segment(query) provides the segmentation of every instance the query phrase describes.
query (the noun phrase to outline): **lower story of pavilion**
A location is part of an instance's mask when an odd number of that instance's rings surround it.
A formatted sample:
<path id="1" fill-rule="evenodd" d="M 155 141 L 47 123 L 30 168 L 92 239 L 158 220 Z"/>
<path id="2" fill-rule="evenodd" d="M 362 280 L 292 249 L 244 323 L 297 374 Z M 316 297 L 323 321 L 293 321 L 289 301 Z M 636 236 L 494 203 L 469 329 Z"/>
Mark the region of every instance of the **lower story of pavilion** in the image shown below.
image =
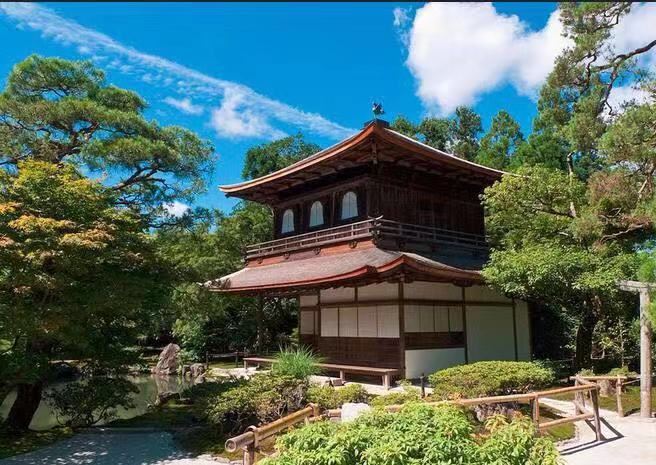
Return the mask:
<path id="1" fill-rule="evenodd" d="M 485 360 L 529 360 L 531 356 L 531 337 L 529 307 L 526 302 L 509 298 L 484 284 L 479 272 L 456 268 L 418 255 L 374 249 L 328 256 L 318 256 L 250 267 L 206 284 L 210 290 L 263 296 L 270 295 L 297 296 L 299 303 L 299 335 L 301 343 L 312 348 L 329 363 L 369 367 L 398 369 L 405 378 L 415 378 L 451 366 Z"/>

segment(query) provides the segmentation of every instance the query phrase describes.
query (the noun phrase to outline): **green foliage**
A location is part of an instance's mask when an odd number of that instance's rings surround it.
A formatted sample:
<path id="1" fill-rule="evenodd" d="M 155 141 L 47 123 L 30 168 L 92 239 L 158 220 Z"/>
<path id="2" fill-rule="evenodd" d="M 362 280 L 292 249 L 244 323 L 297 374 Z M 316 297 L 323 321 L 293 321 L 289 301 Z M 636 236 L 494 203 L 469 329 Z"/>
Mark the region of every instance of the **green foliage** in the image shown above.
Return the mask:
<path id="1" fill-rule="evenodd" d="M 490 128 L 481 140 L 480 145 L 480 150 L 476 156 L 476 162 L 494 168 L 503 170 L 511 165 L 513 156 L 518 147 L 523 143 L 523 136 L 519 125 L 507 111 L 501 109 L 494 117 Z"/>
<path id="2" fill-rule="evenodd" d="M 366 403 L 370 397 L 362 385 L 356 383 L 354 384 L 349 384 L 345 386 L 336 388 L 331 386 L 326 386 L 312 385 L 308 390 L 308 401 L 317 404 L 322 410 L 339 408 L 345 403 Z"/>
<path id="3" fill-rule="evenodd" d="M 267 373 L 253 375 L 250 379 L 237 381 L 227 389 L 209 400 L 207 404 L 207 416 L 210 422 L 221 427 L 226 431 L 235 432 L 243 430 L 247 425 L 267 423 L 306 406 L 308 382 L 292 377 L 280 376 Z"/>
<path id="4" fill-rule="evenodd" d="M 274 358 L 275 361 L 272 367 L 272 373 L 279 376 L 295 378 L 301 380 L 307 380 L 310 376 L 318 374 L 320 369 L 317 364 L 321 363 L 321 359 L 316 356 L 309 347 L 285 347 L 280 349 Z"/>
<path id="5" fill-rule="evenodd" d="M 322 149 L 317 145 L 312 143 L 306 142 L 301 133 L 293 136 L 289 136 L 282 139 L 256 146 L 247 150 L 242 175 L 243 179 L 252 179 L 260 177 L 283 168 L 311 155 L 320 151 Z"/>
<path id="6" fill-rule="evenodd" d="M 392 405 L 400 405 L 408 403 L 420 401 L 420 396 L 418 391 L 414 390 L 406 390 L 403 392 L 393 392 L 388 394 L 377 396 L 370 401 L 370 405 L 374 407 L 382 407 Z"/>
<path id="7" fill-rule="evenodd" d="M 379 410 L 366 414 L 349 423 L 318 422 L 292 431 L 278 439 L 277 446 L 280 452 L 278 456 L 263 460 L 264 465 L 321 465 L 326 464 L 345 465 L 365 463 L 375 465 L 433 463 L 457 463 L 463 465 L 473 465 L 494 463 L 554 465 L 558 463 L 558 454 L 550 441 L 535 437 L 532 423 L 526 419 L 496 426 L 487 438 L 477 441 L 473 438 L 474 430 L 463 410 L 448 405 L 433 407 L 416 403 L 407 405 L 398 413 L 389 413 Z"/>
<path id="8" fill-rule="evenodd" d="M 94 425 L 100 422 L 106 422 L 116 417 L 116 407 L 127 408 L 135 407 L 132 395 L 139 391 L 132 382 L 122 378 L 93 377 L 86 380 L 66 384 L 63 388 L 53 390 L 46 398 L 47 402 L 51 405 L 56 414 L 58 421 L 63 425 L 74 428 L 87 427 Z"/>
<path id="9" fill-rule="evenodd" d="M 486 361 L 448 368 L 437 372 L 429 376 L 430 383 L 433 388 L 433 396 L 444 399 L 463 397 L 469 398 L 517 393 L 524 393 L 551 384 L 554 380 L 553 372 L 537 363 L 530 362 Z"/>

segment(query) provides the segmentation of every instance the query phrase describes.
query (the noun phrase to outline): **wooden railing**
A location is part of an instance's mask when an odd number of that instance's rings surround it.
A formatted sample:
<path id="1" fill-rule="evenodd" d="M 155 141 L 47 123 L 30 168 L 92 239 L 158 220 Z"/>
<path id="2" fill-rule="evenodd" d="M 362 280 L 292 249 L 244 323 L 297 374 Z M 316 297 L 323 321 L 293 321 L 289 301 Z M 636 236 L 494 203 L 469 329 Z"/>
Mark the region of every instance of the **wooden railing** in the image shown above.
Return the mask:
<path id="1" fill-rule="evenodd" d="M 619 417 L 624 417 L 625 415 L 622 400 L 622 389 L 626 386 L 640 381 L 640 377 L 636 375 L 631 376 L 617 375 L 601 375 L 587 376 L 577 375 L 575 379 L 583 380 L 597 384 L 601 382 L 615 382 L 616 411 Z"/>
<path id="2" fill-rule="evenodd" d="M 514 402 L 528 402 L 531 406 L 531 416 L 537 432 L 557 425 L 592 419 L 597 441 L 603 440 L 599 411 L 598 393 L 599 389 L 598 385 L 577 376 L 575 386 L 564 387 L 531 393 L 431 402 L 425 404 L 434 406 L 448 404 L 473 407 L 472 406 Z M 311 404 L 305 408 L 265 425 L 259 427 L 251 426 L 242 434 L 229 439 L 225 443 L 225 450 L 232 453 L 241 449 L 243 453 L 243 465 L 253 465 L 256 461 L 256 452 L 263 441 L 275 435 L 300 423 L 309 423 L 320 419 L 341 418 L 341 409 L 331 409 L 321 414 L 317 405 Z M 544 422 L 540 422 L 540 399 L 565 393 L 574 393 L 575 414 Z M 384 408 L 391 413 L 400 411 L 403 405 L 391 405 Z M 586 392 L 589 396 L 592 404 L 590 409 L 586 406 L 585 397 Z"/>
<path id="3" fill-rule="evenodd" d="M 387 239 L 409 242 L 442 245 L 454 245 L 464 248 L 480 251 L 487 251 L 488 247 L 484 236 L 441 228 L 436 228 L 397 222 L 380 218 L 374 218 L 367 220 L 266 242 L 247 246 L 246 251 L 246 258 L 249 259 L 284 253 L 342 242 L 348 242 L 366 238 Z"/>

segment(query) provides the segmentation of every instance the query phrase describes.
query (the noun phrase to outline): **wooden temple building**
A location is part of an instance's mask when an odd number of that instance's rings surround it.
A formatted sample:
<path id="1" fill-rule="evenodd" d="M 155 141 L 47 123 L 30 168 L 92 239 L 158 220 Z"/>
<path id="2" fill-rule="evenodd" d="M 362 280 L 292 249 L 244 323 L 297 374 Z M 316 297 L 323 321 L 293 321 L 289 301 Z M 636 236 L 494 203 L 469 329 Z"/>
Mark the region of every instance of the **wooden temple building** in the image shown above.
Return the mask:
<path id="1" fill-rule="evenodd" d="M 454 365 L 483 360 L 529 360 L 531 352 L 528 304 L 502 296 L 484 283 L 479 270 L 488 258 L 483 209 L 479 198 L 485 188 L 501 178 L 502 172 L 461 159 L 393 131 L 385 121 L 374 120 L 353 136 L 279 171 L 245 182 L 220 187 L 228 195 L 269 205 L 274 212 L 275 240 L 247 247 L 244 269 L 205 284 L 211 291 L 266 296 L 297 296 L 299 300 L 299 332 L 302 343 L 313 348 L 330 363 L 396 369 L 401 376 L 412 378 Z"/>

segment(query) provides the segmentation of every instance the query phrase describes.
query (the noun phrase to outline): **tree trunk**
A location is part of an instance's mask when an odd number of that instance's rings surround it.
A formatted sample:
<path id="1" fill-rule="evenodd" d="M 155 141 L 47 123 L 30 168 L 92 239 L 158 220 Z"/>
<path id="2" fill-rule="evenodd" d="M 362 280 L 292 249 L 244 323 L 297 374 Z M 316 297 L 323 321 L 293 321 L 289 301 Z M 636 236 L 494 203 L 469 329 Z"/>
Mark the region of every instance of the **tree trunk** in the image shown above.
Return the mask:
<path id="1" fill-rule="evenodd" d="M 10 411 L 6 421 L 8 426 L 12 429 L 17 430 L 27 430 L 32 419 L 40 403 L 43 389 L 43 383 L 39 381 L 33 384 L 23 383 L 17 385 L 17 397 Z"/>
<path id="2" fill-rule="evenodd" d="M 591 368 L 592 364 L 592 346 L 594 329 L 598 321 L 598 317 L 592 312 L 588 311 L 583 316 L 577 330 L 576 339 L 576 348 L 574 364 L 574 368 L 577 372 L 584 368 Z"/>

